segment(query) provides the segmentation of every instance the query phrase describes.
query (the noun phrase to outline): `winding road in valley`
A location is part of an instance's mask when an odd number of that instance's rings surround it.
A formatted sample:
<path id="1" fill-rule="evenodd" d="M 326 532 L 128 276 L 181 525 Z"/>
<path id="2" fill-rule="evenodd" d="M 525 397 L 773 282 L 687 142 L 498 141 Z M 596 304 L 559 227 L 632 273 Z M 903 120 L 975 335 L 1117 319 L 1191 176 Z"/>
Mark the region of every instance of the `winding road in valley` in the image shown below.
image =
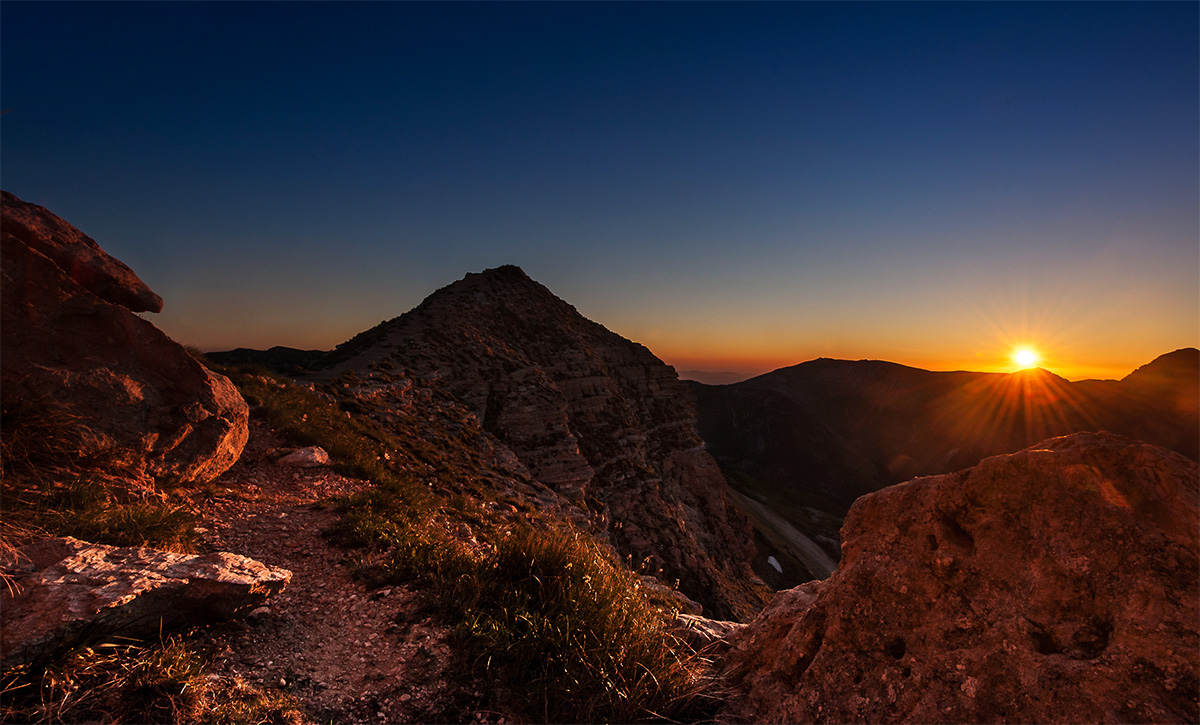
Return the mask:
<path id="1" fill-rule="evenodd" d="M 738 506 L 750 517 L 755 525 L 771 543 L 784 551 L 802 563 L 815 578 L 822 579 L 828 578 L 838 565 L 822 548 L 767 505 L 730 488 Z"/>

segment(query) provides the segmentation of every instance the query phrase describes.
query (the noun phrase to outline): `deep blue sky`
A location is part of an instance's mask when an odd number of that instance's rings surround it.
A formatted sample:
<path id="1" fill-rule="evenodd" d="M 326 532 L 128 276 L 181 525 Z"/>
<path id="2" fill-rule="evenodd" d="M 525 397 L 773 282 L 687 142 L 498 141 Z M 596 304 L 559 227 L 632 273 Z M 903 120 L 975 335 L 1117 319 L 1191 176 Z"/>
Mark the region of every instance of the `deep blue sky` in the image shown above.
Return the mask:
<path id="1" fill-rule="evenodd" d="M 177 339 L 209 348 L 284 345 L 328 348 L 471 271 L 514 262 L 590 316 L 681 367 L 764 369 L 820 356 L 882 358 L 933 368 L 1001 369 L 1016 341 L 1041 347 L 1045 365 L 1070 377 L 1117 376 L 1163 352 L 1200 343 L 1200 24 L 1197 3 L 485 3 L 27 3 L 4 0 L 0 13 L 0 140 L 3 188 L 61 215 L 129 264 L 167 301 L 155 322 Z"/>

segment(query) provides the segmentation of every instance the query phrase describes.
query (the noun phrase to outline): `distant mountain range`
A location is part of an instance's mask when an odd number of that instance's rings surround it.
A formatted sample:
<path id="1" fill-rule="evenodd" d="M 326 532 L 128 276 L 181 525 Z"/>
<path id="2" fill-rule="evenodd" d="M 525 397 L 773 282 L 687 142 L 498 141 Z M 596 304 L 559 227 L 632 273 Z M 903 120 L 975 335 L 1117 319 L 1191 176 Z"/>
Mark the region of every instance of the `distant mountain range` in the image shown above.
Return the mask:
<path id="1" fill-rule="evenodd" d="M 274 372 L 287 375 L 300 373 L 326 355 L 329 351 L 315 350 L 304 350 L 276 345 L 266 350 L 259 350 L 247 348 L 237 348 L 233 350 L 209 352 L 204 355 L 218 364 L 230 366 L 260 365 Z"/>
<path id="2" fill-rule="evenodd" d="M 992 455 L 1014 452 L 1045 439 L 1081 431 L 1107 431 L 1160 445 L 1197 460 L 1200 443 L 1200 350 L 1186 348 L 1161 356 L 1118 381 L 1068 381 L 1040 368 L 1011 373 L 933 372 L 882 361 L 817 359 L 723 387 L 689 383 L 697 399 L 698 429 L 736 491 L 769 508 L 837 557 L 836 527 L 854 500 L 866 493 L 915 477 L 965 469 Z M 795 576 L 802 580 L 813 572 L 801 571 Z M 777 561 L 788 552 L 778 551 Z"/>

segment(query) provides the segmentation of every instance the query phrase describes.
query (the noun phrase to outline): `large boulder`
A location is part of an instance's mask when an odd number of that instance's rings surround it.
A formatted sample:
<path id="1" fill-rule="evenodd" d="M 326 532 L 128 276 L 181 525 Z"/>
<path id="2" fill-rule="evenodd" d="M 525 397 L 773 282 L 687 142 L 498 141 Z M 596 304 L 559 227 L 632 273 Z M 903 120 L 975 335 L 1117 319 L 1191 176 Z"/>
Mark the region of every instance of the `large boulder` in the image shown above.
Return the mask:
<path id="1" fill-rule="evenodd" d="M 60 647 L 104 637 L 155 637 L 164 631 L 233 618 L 248 613 L 282 590 L 291 579 L 291 572 L 242 556 L 223 552 L 204 555 L 175 554 L 148 548 L 115 548 L 66 537 L 39 541 L 0 561 L 0 571 L 7 575 L 9 587 L 0 587 L 4 616 L 0 636 L 0 659 L 4 670 L 51 654 Z"/>
<path id="2" fill-rule="evenodd" d="M 23 416 L 37 417 L 53 407 L 73 428 L 71 457 L 79 461 L 103 461 L 103 468 L 134 479 L 152 478 L 177 483 L 212 480 L 236 461 L 248 437 L 248 406 L 230 381 L 199 364 L 185 349 L 131 310 L 152 308 L 156 296 L 121 263 L 105 254 L 94 242 L 43 208 L 25 204 L 6 192 L 2 212 L 0 303 L 0 377 L 7 427 L 21 425 Z"/>
<path id="3" fill-rule="evenodd" d="M 912 480 L 861 498 L 851 508 L 844 527 L 842 564 L 830 579 L 780 593 L 755 622 L 735 637 L 725 668 L 742 695 L 730 715 L 775 722 L 1200 722 L 1200 615 L 1197 463 L 1164 449 L 1108 434 L 1086 433 L 1048 440 L 1015 454 L 992 457 L 963 472 Z"/>

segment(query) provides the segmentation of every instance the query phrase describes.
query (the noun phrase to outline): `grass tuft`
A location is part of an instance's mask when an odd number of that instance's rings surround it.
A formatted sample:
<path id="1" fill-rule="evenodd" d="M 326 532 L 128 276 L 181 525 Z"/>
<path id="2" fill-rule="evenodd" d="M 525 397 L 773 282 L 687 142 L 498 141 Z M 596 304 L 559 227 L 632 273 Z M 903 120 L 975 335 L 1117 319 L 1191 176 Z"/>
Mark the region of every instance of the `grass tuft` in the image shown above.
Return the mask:
<path id="1" fill-rule="evenodd" d="M 60 658 L 53 664 L 37 669 L 27 666 L 5 672 L 0 678 L 0 722 L 23 723 L 89 722 L 112 723 L 291 723 L 299 720 L 299 710 L 293 700 L 281 692 L 257 690 L 241 682 L 208 675 L 205 661 L 185 638 L 175 637 L 153 645 L 134 643 L 107 643 L 79 649 Z"/>
<path id="2" fill-rule="evenodd" d="M 64 406 L 46 399 L 38 400 L 9 399 L 4 401 L 0 413 L 0 474 L 6 482 L 12 478 L 42 480 L 60 473 L 77 469 L 83 438 L 82 419 Z"/>
<path id="3" fill-rule="evenodd" d="M 600 545 L 575 532 L 519 528 L 499 541 L 494 556 L 451 588 L 461 621 L 458 630 L 476 654 L 476 660 L 489 675 L 505 682 L 520 683 L 512 694 L 524 698 L 533 718 L 551 722 L 628 722 L 663 719 L 694 720 L 712 716 L 714 700 L 704 697 L 704 664 L 686 644 L 668 632 L 663 611 L 651 607 L 639 591 L 638 576 L 616 563 Z"/>
<path id="4" fill-rule="evenodd" d="M 42 528 L 59 536 L 70 536 L 90 542 L 115 546 L 148 546 L 181 553 L 194 552 L 195 534 L 193 530 L 195 516 L 183 505 L 172 505 L 156 499 L 130 502 L 121 502 L 102 481 L 82 478 L 46 491 L 43 505 L 33 512 L 33 520 Z"/>
<path id="5" fill-rule="evenodd" d="M 193 549 L 193 517 L 183 503 L 171 504 L 169 495 L 137 481 L 122 479 L 120 468 L 93 456 L 85 460 L 81 455 L 82 442 L 89 434 L 81 419 L 62 406 L 46 400 L 28 401 L 5 401 L 0 431 L 0 458 L 5 524 L 0 530 L 0 552 L 12 553 L 14 548 L 39 536 L 72 536 L 92 542 L 117 546 L 152 546 L 185 553 Z"/>

